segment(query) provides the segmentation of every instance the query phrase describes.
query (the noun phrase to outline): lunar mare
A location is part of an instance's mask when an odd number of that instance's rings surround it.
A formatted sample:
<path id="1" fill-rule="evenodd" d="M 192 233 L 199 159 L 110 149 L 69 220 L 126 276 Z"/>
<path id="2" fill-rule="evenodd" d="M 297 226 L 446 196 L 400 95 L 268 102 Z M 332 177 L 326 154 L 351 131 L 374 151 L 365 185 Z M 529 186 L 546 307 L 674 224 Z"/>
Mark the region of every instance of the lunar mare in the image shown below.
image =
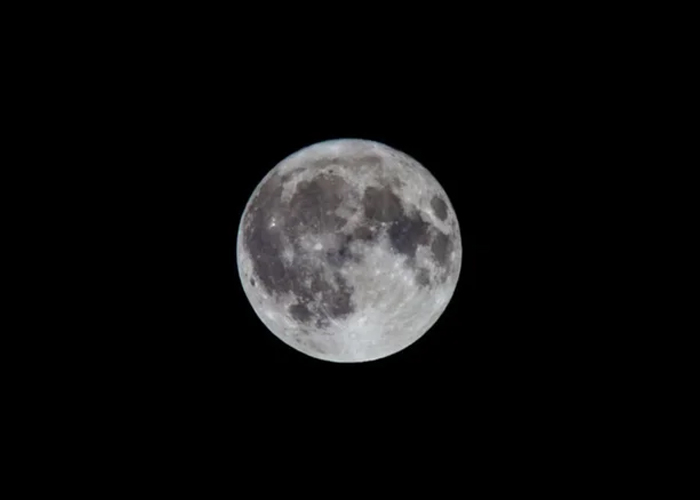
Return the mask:
<path id="1" fill-rule="evenodd" d="M 443 313 L 454 293 L 461 268 L 462 249 L 459 225 L 453 208 L 444 190 L 428 170 L 408 155 L 378 142 L 356 139 L 339 139 L 310 145 L 285 158 L 262 179 L 247 204 L 240 222 L 237 241 L 237 260 L 242 286 L 256 314 L 269 330 L 286 344 L 314 358 L 337 362 L 360 362 L 380 359 L 405 349 L 429 330 Z"/>

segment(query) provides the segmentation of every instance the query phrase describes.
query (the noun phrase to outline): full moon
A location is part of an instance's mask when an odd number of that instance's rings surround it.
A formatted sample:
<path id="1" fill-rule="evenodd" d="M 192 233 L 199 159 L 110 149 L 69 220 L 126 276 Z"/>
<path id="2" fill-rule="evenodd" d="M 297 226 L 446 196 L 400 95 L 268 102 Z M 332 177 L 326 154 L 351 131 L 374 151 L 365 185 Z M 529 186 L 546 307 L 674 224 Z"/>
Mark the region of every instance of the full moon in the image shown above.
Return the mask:
<path id="1" fill-rule="evenodd" d="M 259 319 L 279 339 L 296 350 L 314 358 L 334 362 L 364 362 L 384 358 L 405 349 L 426 333 L 443 313 L 454 294 L 461 268 L 462 249 L 459 225 L 453 208 L 443 188 L 428 170 L 411 157 L 382 143 L 357 139 L 338 139 L 310 145 L 286 157 L 264 177 L 251 195 L 240 221 L 237 239 L 237 263 L 244 292 Z"/>

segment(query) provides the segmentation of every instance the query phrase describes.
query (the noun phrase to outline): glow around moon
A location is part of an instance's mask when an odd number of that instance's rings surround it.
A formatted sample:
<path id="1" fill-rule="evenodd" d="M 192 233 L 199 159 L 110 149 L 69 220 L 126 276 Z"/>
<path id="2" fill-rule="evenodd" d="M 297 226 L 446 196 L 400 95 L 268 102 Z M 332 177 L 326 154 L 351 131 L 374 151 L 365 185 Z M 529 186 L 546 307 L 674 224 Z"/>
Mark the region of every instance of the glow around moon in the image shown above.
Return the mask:
<path id="1" fill-rule="evenodd" d="M 242 286 L 253 309 L 264 325 L 284 343 L 311 357 L 334 362 L 360 362 L 380 359 L 405 349 L 429 330 L 442 314 L 453 296 L 461 268 L 462 248 L 459 227 L 455 212 L 444 190 L 429 171 L 408 155 L 381 143 L 356 139 L 340 139 L 310 145 L 284 159 L 262 179 L 249 200 L 240 223 L 237 244 L 237 260 Z"/>

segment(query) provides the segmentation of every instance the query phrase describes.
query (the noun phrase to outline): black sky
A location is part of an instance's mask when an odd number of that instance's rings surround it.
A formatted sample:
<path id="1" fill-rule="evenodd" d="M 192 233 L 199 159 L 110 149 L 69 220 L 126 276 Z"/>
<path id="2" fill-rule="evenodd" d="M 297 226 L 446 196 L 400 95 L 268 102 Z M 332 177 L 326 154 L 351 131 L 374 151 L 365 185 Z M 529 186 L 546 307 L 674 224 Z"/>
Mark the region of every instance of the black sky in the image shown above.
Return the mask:
<path id="1" fill-rule="evenodd" d="M 594 352 L 599 366 L 607 362 L 605 340 L 587 317 L 585 308 L 598 305 L 583 283 L 588 267 L 586 252 L 597 252 L 581 219 L 593 202 L 578 203 L 591 177 L 602 174 L 591 145 L 605 139 L 597 126 L 597 86 L 584 70 L 577 43 L 561 44 L 519 31 L 503 37 L 504 30 L 447 30 L 443 42 L 428 44 L 409 36 L 381 44 L 324 44 L 312 37 L 308 44 L 275 42 L 200 26 L 192 37 L 172 27 L 176 35 L 133 47 L 122 72 L 107 64 L 108 90 L 94 114 L 113 116 L 114 133 L 105 135 L 101 154 L 109 156 L 115 185 L 127 186 L 118 208 L 130 217 L 121 261 L 130 282 L 123 298 L 124 326 L 94 363 L 122 366 L 112 384 L 129 387 L 145 406 L 186 414 L 199 424 L 210 418 L 220 430 L 230 418 L 253 428 L 284 416 L 292 427 L 317 418 L 378 418 L 393 429 L 392 419 L 408 414 L 437 430 L 443 421 L 468 422 L 475 428 L 513 425 L 512 417 L 533 426 L 543 411 L 570 411 L 599 371 L 587 361 Z M 263 176 L 287 155 L 315 142 L 344 137 L 376 140 L 409 154 L 429 169 L 444 187 L 458 215 L 464 249 L 461 275 L 454 297 L 436 325 L 414 345 L 384 360 L 362 364 L 335 364 L 312 359 L 283 344 L 264 327 L 247 301 L 239 282 L 235 256 L 237 228 L 246 203 Z"/>
<path id="2" fill-rule="evenodd" d="M 153 104 L 157 120 L 143 127 L 149 147 L 156 155 L 146 161 L 148 193 L 155 193 L 152 232 L 161 244 L 153 257 L 158 279 L 154 300 L 163 313 L 148 336 L 148 348 L 182 376 L 224 391 L 232 379 L 246 380 L 247 390 L 306 391 L 295 382 L 298 376 L 311 378 L 310 393 L 323 390 L 314 385 L 351 384 L 380 397 L 384 384 L 397 385 L 392 391 L 412 393 L 414 380 L 426 396 L 442 391 L 483 394 L 523 389 L 520 384 L 557 387 L 564 382 L 556 372 L 573 362 L 570 336 L 578 319 L 565 317 L 566 299 L 557 289 L 572 264 L 565 259 L 568 220 L 557 201 L 566 197 L 578 159 L 572 134 L 561 117 L 571 104 L 510 70 L 461 64 L 453 59 L 454 66 L 438 73 L 401 60 L 388 67 L 358 63 L 356 72 L 333 63 L 320 68 L 314 64 L 300 65 L 296 70 L 269 68 L 260 75 L 247 66 L 243 72 L 210 70 L 196 78 L 188 76 L 170 93 L 166 90 Z M 245 203 L 262 177 L 284 157 L 313 142 L 344 137 L 377 140 L 410 154 L 430 170 L 445 189 L 458 214 L 464 251 L 461 275 L 454 298 L 436 326 L 416 344 L 389 359 L 365 365 L 335 365 L 307 358 L 279 342 L 258 320 L 240 288 L 235 261 L 235 236 Z"/>

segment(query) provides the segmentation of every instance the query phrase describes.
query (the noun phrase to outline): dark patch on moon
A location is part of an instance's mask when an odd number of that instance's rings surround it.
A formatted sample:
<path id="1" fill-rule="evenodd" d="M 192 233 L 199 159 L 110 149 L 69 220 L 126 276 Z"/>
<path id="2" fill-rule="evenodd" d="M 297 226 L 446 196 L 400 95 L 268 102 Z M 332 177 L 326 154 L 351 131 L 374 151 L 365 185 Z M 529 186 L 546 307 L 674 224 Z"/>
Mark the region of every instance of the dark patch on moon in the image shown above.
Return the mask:
<path id="1" fill-rule="evenodd" d="M 316 294 L 321 294 L 325 288 L 325 284 L 322 278 L 315 268 L 305 265 L 296 265 L 293 263 L 289 268 L 290 279 L 288 283 L 289 287 L 288 291 L 294 295 L 298 302 L 305 305 L 311 302 Z"/>
<path id="2" fill-rule="evenodd" d="M 415 253 L 419 245 L 427 244 L 429 240 L 429 230 L 431 226 L 421 218 L 418 212 L 414 212 L 410 214 L 402 214 L 390 227 L 388 232 L 391 245 L 398 253 L 405 255 L 411 258 L 415 257 Z"/>
<path id="3" fill-rule="evenodd" d="M 394 193 L 390 186 L 380 188 L 368 187 L 365 191 L 362 202 L 366 218 L 370 221 L 377 222 L 391 223 L 388 234 L 391 245 L 395 251 L 412 259 L 414 258 L 418 246 L 428 244 L 431 225 L 422 219 L 418 211 L 407 213 L 402 205 L 400 198 Z M 372 239 L 375 233 L 370 226 L 360 226 L 355 231 L 358 238 L 364 240 Z"/>
<path id="4" fill-rule="evenodd" d="M 400 216 L 403 212 L 400 199 L 389 187 L 376 188 L 370 186 L 365 190 L 362 202 L 364 209 L 365 215 L 368 219 L 381 222 L 389 222 L 394 220 Z"/>
<path id="5" fill-rule="evenodd" d="M 416 272 L 416 282 L 417 282 L 419 286 L 425 287 L 429 285 L 430 283 L 429 271 L 427 269 L 423 268 L 418 268 Z"/>
<path id="6" fill-rule="evenodd" d="M 322 175 L 300 183 L 288 205 L 282 201 L 282 178 L 277 175 L 269 178 L 261 188 L 252 203 L 244 221 L 244 243 L 251 258 L 255 277 L 270 295 L 292 293 L 297 302 L 289 308 L 289 314 L 300 323 L 311 323 L 322 308 L 333 319 L 338 319 L 355 312 L 351 298 L 354 291 L 340 273 L 335 273 L 331 281 L 326 281 L 323 266 L 304 258 L 304 251 L 299 245 L 298 236 L 311 233 L 325 234 L 339 231 L 345 224 L 345 219 L 336 216 L 333 212 L 342 202 L 344 192 L 347 188 L 346 182 L 336 176 Z M 283 259 L 285 240 L 293 247 L 295 257 L 291 265 Z M 349 249 L 341 245 L 337 253 L 338 266 L 342 265 L 344 259 L 351 257 Z M 276 226 L 270 227 L 269 218 L 275 216 Z"/>
<path id="7" fill-rule="evenodd" d="M 303 304 L 298 303 L 289 307 L 289 311 L 290 315 L 298 321 L 303 323 L 307 323 L 311 319 L 312 315 L 311 311 L 309 310 L 307 306 Z"/>
<path id="8" fill-rule="evenodd" d="M 335 280 L 338 286 L 338 290 L 331 288 L 329 293 L 325 294 L 323 302 L 327 307 L 331 317 L 338 318 L 347 316 L 353 312 L 354 308 L 351 301 L 353 289 L 339 273 L 335 273 Z"/>
<path id="9" fill-rule="evenodd" d="M 438 196 L 434 196 L 431 200 L 431 206 L 436 216 L 443 222 L 447 217 L 447 205 L 443 199 Z"/>
<path id="10" fill-rule="evenodd" d="M 326 261 L 333 267 L 340 268 L 350 261 L 357 261 L 356 257 L 352 254 L 351 245 L 353 241 L 353 236 L 346 234 L 339 235 L 339 241 L 337 245 L 326 252 Z"/>
<path id="11" fill-rule="evenodd" d="M 252 278 L 250 279 L 250 283 L 253 287 L 254 286 L 256 285 L 256 281 Z"/>
<path id="12" fill-rule="evenodd" d="M 347 223 L 346 219 L 335 214 L 335 210 L 341 205 L 344 195 L 347 190 L 347 184 L 340 176 L 328 174 L 321 174 L 307 181 L 300 182 L 289 204 L 289 223 L 288 228 L 291 233 L 297 235 L 311 232 L 318 233 L 337 232 Z"/>
<path id="13" fill-rule="evenodd" d="M 314 296 L 322 293 L 326 286 L 326 283 L 321 273 L 314 271 L 310 272 L 310 284 L 306 287 L 302 289 L 299 293 L 310 293 L 308 300 L 310 300 Z"/>
<path id="14" fill-rule="evenodd" d="M 452 249 L 452 242 L 449 236 L 441 232 L 437 232 L 431 244 L 431 250 L 436 261 L 444 268 L 447 266 L 449 255 Z"/>
<path id="15" fill-rule="evenodd" d="M 281 202 L 282 186 L 278 176 L 273 176 L 264 183 L 250 207 L 244 225 L 244 242 L 252 259 L 253 268 L 256 276 L 264 287 L 270 292 L 278 286 L 284 287 L 286 275 L 286 268 L 279 257 L 283 249 L 282 234 L 281 235 L 282 226 L 281 222 L 274 228 L 269 228 L 268 213 L 278 213 Z"/>
<path id="16" fill-rule="evenodd" d="M 248 240 L 249 248 L 253 249 L 252 259 L 255 274 L 268 292 L 276 291 L 286 291 L 288 280 L 288 274 L 284 264 L 278 254 L 273 253 L 276 248 L 273 238 L 267 239 L 264 237 L 253 237 Z M 259 234 L 266 234 L 262 232 Z"/>
<path id="17" fill-rule="evenodd" d="M 366 242 L 375 240 L 378 236 L 378 231 L 376 227 L 371 224 L 359 226 L 353 231 L 353 237 L 361 241 L 365 241 Z"/>
<path id="18" fill-rule="evenodd" d="M 326 260 L 331 266 L 336 268 L 340 268 L 347 262 L 351 259 L 351 256 L 349 250 L 342 248 L 337 250 L 331 250 L 326 253 Z"/>
<path id="19" fill-rule="evenodd" d="M 352 301 L 353 288 L 347 282 L 337 271 L 333 278 L 338 288 L 325 288 L 322 299 L 320 302 L 322 314 L 315 318 L 315 327 L 323 329 L 331 325 L 331 320 L 343 319 L 355 311 L 355 307 Z"/>

